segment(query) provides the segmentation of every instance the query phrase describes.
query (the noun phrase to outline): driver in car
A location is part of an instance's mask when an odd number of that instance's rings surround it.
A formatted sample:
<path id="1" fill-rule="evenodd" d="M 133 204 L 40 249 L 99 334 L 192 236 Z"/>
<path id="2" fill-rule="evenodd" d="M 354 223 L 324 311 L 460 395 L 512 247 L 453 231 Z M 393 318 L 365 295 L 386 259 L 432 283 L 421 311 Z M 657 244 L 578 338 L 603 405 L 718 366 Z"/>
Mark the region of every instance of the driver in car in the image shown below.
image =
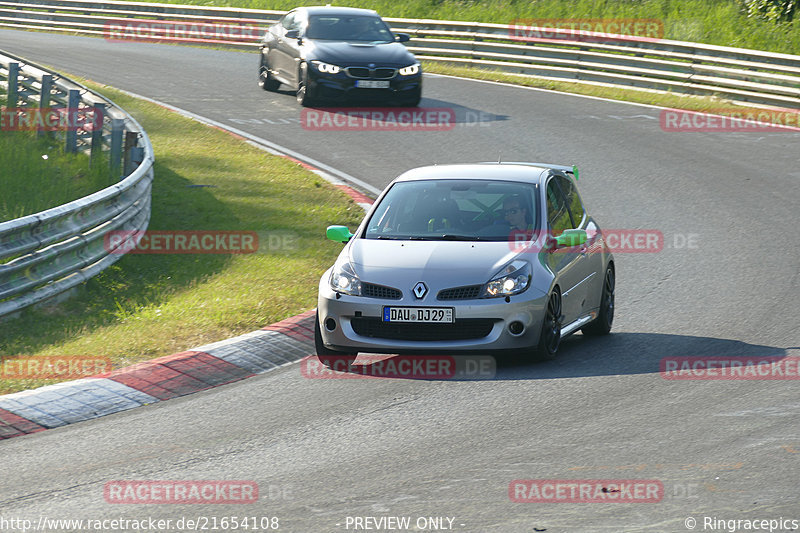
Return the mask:
<path id="1" fill-rule="evenodd" d="M 506 221 L 509 223 L 511 231 L 528 231 L 533 229 L 531 216 L 522 199 L 519 195 L 513 195 L 506 198 L 503 203 L 503 213 Z"/>
<path id="2" fill-rule="evenodd" d="M 354 17 L 348 26 L 352 38 L 363 41 L 370 40 L 380 40 L 386 38 L 375 29 L 373 20 L 367 17 Z"/>
<path id="3" fill-rule="evenodd" d="M 509 231 L 509 242 L 516 243 L 515 246 L 526 246 L 523 243 L 533 240 L 533 230 L 532 217 L 522 197 L 518 195 L 512 195 L 504 199 L 503 206 L 503 212 L 505 220 L 510 226 Z"/>

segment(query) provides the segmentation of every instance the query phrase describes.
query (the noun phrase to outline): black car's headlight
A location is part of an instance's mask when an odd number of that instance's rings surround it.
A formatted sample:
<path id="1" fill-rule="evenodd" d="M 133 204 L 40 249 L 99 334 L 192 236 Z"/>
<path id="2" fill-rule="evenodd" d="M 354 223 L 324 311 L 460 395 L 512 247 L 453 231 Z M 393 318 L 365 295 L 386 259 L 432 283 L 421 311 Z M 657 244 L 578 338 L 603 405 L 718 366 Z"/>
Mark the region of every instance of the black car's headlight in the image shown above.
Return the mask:
<path id="1" fill-rule="evenodd" d="M 315 60 L 311 62 L 319 72 L 323 73 L 336 74 L 340 72 L 341 68 L 337 65 L 327 63 L 320 61 Z"/>
<path id="2" fill-rule="evenodd" d="M 338 262 L 334 265 L 329 282 L 332 290 L 339 293 L 356 296 L 360 296 L 361 290 L 361 283 L 359 278 L 356 274 L 350 262 L 345 260 L 345 261 Z"/>
<path id="3" fill-rule="evenodd" d="M 516 260 L 506 266 L 492 278 L 489 282 L 485 284 L 481 292 L 481 298 L 503 297 L 521 293 L 527 289 L 530 284 L 531 276 L 531 266 L 529 262 L 522 260 Z"/>
<path id="4" fill-rule="evenodd" d="M 408 76 L 413 75 L 418 73 L 420 69 L 420 63 L 415 63 L 415 64 L 405 67 L 398 69 L 398 73 L 403 76 Z"/>

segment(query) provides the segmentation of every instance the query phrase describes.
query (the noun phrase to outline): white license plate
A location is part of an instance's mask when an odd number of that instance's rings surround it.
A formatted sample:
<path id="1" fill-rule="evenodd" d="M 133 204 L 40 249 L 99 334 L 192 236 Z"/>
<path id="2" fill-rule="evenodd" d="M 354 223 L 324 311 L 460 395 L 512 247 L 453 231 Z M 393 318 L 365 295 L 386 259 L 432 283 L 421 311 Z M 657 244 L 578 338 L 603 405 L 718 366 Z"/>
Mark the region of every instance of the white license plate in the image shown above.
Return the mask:
<path id="1" fill-rule="evenodd" d="M 390 87 L 390 82 L 381 80 L 356 80 L 356 87 L 361 88 L 367 88 L 384 89 Z"/>
<path id="2" fill-rule="evenodd" d="M 383 322 L 405 322 L 428 323 L 453 323 L 453 308 L 408 307 L 383 307 Z"/>

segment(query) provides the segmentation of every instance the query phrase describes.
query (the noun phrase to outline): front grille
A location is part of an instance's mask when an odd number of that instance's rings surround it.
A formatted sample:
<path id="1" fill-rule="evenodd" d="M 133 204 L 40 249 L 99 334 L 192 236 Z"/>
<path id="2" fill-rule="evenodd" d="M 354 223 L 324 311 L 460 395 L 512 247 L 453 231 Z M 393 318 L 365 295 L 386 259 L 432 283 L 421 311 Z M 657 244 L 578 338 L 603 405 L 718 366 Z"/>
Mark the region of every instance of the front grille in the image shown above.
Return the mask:
<path id="1" fill-rule="evenodd" d="M 394 77 L 396 73 L 396 69 L 390 68 L 376 68 L 372 74 L 373 78 L 378 79 L 390 79 Z"/>
<path id="2" fill-rule="evenodd" d="M 401 299 L 402 295 L 401 291 L 397 289 L 385 286 L 369 283 L 362 283 L 362 295 L 366 297 L 386 299 Z"/>
<path id="3" fill-rule="evenodd" d="M 368 68 L 364 67 L 348 67 L 344 70 L 350 77 L 362 79 L 368 79 L 370 76 L 370 72 Z"/>
<path id="4" fill-rule="evenodd" d="M 470 286 L 465 286 L 446 289 L 439 291 L 437 298 L 439 300 L 458 300 L 473 299 L 477 298 L 483 285 L 472 285 Z"/>
<path id="5" fill-rule="evenodd" d="M 448 341 L 477 339 L 485 337 L 491 332 L 494 322 L 490 319 L 465 319 L 457 320 L 453 323 L 438 324 L 424 323 L 398 323 L 384 322 L 378 317 L 356 317 L 351 319 L 353 330 L 359 335 L 372 338 L 417 341 Z"/>
<path id="6" fill-rule="evenodd" d="M 344 70 L 346 74 L 352 78 L 361 79 L 390 79 L 395 77 L 397 69 L 393 68 L 383 67 L 371 69 L 367 67 L 346 67 Z"/>

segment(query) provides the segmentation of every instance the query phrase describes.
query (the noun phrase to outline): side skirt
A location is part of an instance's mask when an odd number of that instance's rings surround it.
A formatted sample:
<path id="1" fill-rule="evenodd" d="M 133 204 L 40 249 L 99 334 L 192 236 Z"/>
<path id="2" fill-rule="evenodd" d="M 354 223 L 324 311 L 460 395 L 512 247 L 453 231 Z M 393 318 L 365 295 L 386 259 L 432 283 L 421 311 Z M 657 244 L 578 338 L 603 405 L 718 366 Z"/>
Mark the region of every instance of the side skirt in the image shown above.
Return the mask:
<path id="1" fill-rule="evenodd" d="M 593 311 L 588 315 L 584 316 L 573 322 L 561 328 L 561 336 L 565 337 L 573 333 L 590 322 L 596 318 L 597 312 Z"/>

